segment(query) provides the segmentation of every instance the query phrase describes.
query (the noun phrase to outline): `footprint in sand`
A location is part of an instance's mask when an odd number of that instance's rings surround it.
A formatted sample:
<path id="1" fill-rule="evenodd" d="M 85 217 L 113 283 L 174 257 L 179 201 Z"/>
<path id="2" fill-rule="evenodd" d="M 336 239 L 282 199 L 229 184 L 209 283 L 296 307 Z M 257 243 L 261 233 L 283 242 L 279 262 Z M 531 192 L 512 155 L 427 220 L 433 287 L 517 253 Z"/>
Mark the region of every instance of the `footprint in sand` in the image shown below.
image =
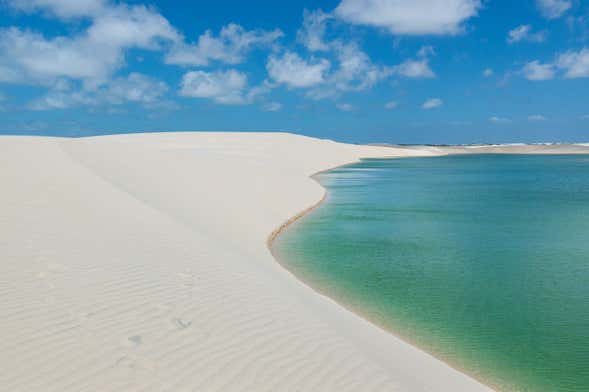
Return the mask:
<path id="1" fill-rule="evenodd" d="M 121 346 L 129 348 L 135 347 L 139 346 L 142 342 L 142 338 L 141 335 L 133 335 L 121 341 Z"/>
<path id="2" fill-rule="evenodd" d="M 191 320 L 188 320 L 184 318 L 176 317 L 171 319 L 170 318 L 169 323 L 171 328 L 177 330 L 182 330 L 186 329 L 191 326 L 192 322 Z"/>
<path id="3" fill-rule="evenodd" d="M 135 371 L 148 371 L 150 372 L 157 371 L 159 366 L 157 361 L 145 358 L 142 358 L 135 355 L 125 355 L 117 360 L 115 365 L 122 368 L 126 368 Z"/>

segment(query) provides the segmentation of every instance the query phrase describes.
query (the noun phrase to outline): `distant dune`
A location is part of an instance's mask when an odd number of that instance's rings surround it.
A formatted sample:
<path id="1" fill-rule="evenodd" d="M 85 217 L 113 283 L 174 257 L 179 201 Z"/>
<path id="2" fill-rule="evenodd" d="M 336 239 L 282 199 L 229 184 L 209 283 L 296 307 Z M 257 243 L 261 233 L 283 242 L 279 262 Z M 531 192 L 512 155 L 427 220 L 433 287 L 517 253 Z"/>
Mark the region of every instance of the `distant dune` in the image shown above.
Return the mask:
<path id="1" fill-rule="evenodd" d="M 3 283 L 0 288 L 0 389 L 8 391 L 390 391 L 487 391 L 486 387 L 344 309 L 331 300 L 312 291 L 275 262 L 267 246 L 268 237 L 286 221 L 321 200 L 325 190 L 310 177 L 313 173 L 367 157 L 396 157 L 476 152 L 589 153 L 589 146 L 522 146 L 469 148 L 355 146 L 289 134 L 267 133 L 167 133 L 105 136 L 78 139 L 0 136 L 0 250 L 0 273 Z"/>

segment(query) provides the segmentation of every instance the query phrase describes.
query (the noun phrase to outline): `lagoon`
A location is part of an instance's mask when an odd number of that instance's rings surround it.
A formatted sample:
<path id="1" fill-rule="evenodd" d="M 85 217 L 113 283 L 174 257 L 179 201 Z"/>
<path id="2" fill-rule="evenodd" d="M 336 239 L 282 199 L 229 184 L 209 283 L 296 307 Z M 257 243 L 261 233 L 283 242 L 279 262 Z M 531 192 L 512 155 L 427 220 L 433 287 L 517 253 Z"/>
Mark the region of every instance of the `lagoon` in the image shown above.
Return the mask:
<path id="1" fill-rule="evenodd" d="M 296 222 L 275 241 L 273 249 L 282 264 L 311 286 L 366 318 L 472 376 L 500 390 L 517 391 L 586 391 L 589 385 L 589 155 L 455 155 L 435 158 L 371 159 L 319 174 L 316 178 L 328 190 L 328 197 L 320 207 Z"/>

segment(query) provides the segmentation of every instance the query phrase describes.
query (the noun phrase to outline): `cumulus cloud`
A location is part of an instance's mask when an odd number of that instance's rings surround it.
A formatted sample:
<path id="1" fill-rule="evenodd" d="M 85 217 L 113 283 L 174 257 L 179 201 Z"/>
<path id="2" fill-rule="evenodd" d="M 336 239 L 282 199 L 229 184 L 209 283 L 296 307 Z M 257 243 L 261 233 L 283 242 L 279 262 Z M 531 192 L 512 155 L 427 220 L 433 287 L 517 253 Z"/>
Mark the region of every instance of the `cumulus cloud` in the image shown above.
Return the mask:
<path id="1" fill-rule="evenodd" d="M 320 10 L 312 11 L 305 10 L 303 16 L 303 24 L 297 33 L 297 40 L 306 47 L 309 51 L 325 51 L 329 49 L 329 45 L 325 40 L 326 27 L 327 29 L 326 23 L 331 17 L 330 15 Z"/>
<path id="2" fill-rule="evenodd" d="M 281 55 L 271 55 L 268 60 L 266 67 L 269 75 L 276 82 L 295 88 L 301 88 L 310 87 L 324 82 L 325 74 L 330 67 L 330 62 L 325 59 L 315 59 L 305 60 L 296 53 L 292 52 L 286 52 Z"/>
<path id="3" fill-rule="evenodd" d="M 398 103 L 395 101 L 388 101 L 384 106 L 386 109 L 390 110 L 394 109 L 398 107 Z"/>
<path id="4" fill-rule="evenodd" d="M 9 0 L 8 3 L 13 7 L 25 12 L 33 12 L 38 10 L 42 10 L 61 18 L 68 18 L 87 17 L 95 15 L 103 11 L 107 6 L 107 0 L 42 0 Z"/>
<path id="5" fill-rule="evenodd" d="M 565 78 L 584 78 L 589 77 L 589 49 L 585 48 L 577 52 L 573 51 L 569 51 L 562 54 L 557 58 L 556 66 L 565 72 L 564 75 Z"/>
<path id="6" fill-rule="evenodd" d="M 483 76 L 487 78 L 492 76 L 494 73 L 493 69 L 489 68 L 486 68 L 483 72 Z"/>
<path id="7" fill-rule="evenodd" d="M 247 77 L 244 73 L 234 70 L 208 72 L 199 70 L 200 71 L 191 71 L 184 74 L 181 83 L 180 95 L 187 97 L 210 99 L 218 103 L 225 104 L 243 104 L 248 102 L 244 95 L 247 84 Z"/>
<path id="8" fill-rule="evenodd" d="M 383 67 L 373 64 L 369 56 L 354 43 L 336 43 L 339 67 L 331 77 L 330 81 L 338 91 L 361 91 L 371 87 L 379 81 L 391 75 L 392 70 L 387 67 Z"/>
<path id="9" fill-rule="evenodd" d="M 477 14 L 481 7 L 481 0 L 342 0 L 335 10 L 335 15 L 345 21 L 355 24 L 371 26 L 386 29 L 393 34 L 402 35 L 455 35 L 461 33 L 464 28 L 464 22 Z"/>
<path id="10" fill-rule="evenodd" d="M 533 42 L 537 42 L 537 43 L 545 41 L 546 37 L 546 31 L 534 32 L 532 30 L 532 25 L 521 25 L 508 32 L 507 43 L 512 44 L 523 41 Z"/>
<path id="11" fill-rule="evenodd" d="M 65 92 L 57 90 L 52 90 L 42 97 L 35 100 L 28 105 L 28 109 L 41 111 L 57 109 L 61 110 L 80 105 L 85 105 L 94 104 L 96 101 L 85 93 L 81 91 L 69 92 Z"/>
<path id="12" fill-rule="evenodd" d="M 62 79 L 53 84 L 47 94 L 33 101 L 28 107 L 33 110 L 65 109 L 81 105 L 100 105 L 104 104 L 119 105 L 130 103 L 137 103 L 147 106 L 155 105 L 161 103 L 161 99 L 167 93 L 168 88 L 167 84 L 145 75 L 138 73 L 132 73 L 125 77 L 118 77 L 97 88 L 90 89 L 86 88 L 77 89 L 70 83 Z"/>
<path id="13" fill-rule="evenodd" d="M 528 116 L 528 121 L 535 122 L 546 121 L 547 119 L 545 116 L 538 114 L 534 115 L 532 115 Z"/>
<path id="14" fill-rule="evenodd" d="M 572 7 L 572 0 L 536 0 L 537 5 L 541 13 L 545 18 L 552 19 L 557 18 L 561 16 Z"/>
<path id="15" fill-rule="evenodd" d="M 432 78 L 436 76 L 429 66 L 429 58 L 435 54 L 435 49 L 431 46 L 424 46 L 418 51 L 416 59 L 408 59 L 393 68 L 392 71 L 398 75 L 409 78 Z"/>
<path id="16" fill-rule="evenodd" d="M 323 52 L 320 57 L 313 55 L 306 58 L 295 52 L 287 51 L 281 54 L 274 54 L 270 55 L 266 66 L 270 79 L 277 83 L 286 85 L 292 88 L 304 88 L 309 90 L 305 94 L 312 99 L 336 98 L 346 92 L 355 91 L 361 91 L 371 88 L 377 83 L 394 75 L 411 78 L 430 78 L 436 76 L 429 65 L 429 58 L 435 54 L 434 48 L 430 46 L 423 46 L 417 54 L 416 58 L 409 59 L 396 66 L 390 66 L 374 64 L 370 58 L 359 46 L 355 41 L 347 42 L 339 39 L 331 40 L 326 39 L 327 22 L 333 17 L 321 10 L 304 12 L 303 25 L 297 34 L 297 40 L 311 52 Z"/>
<path id="17" fill-rule="evenodd" d="M 417 54 L 419 58 L 420 57 L 423 58 L 427 58 L 435 55 L 435 49 L 433 46 L 429 45 L 426 45 L 421 47 Z"/>
<path id="18" fill-rule="evenodd" d="M 554 66 L 551 64 L 543 64 L 536 60 L 525 64 L 522 70 L 524 76 L 529 80 L 536 81 L 549 80 L 554 78 Z"/>
<path id="19" fill-rule="evenodd" d="M 179 34 L 163 16 L 151 8 L 139 5 L 135 6 L 129 6 L 122 4 L 110 7 L 104 12 L 95 17 L 87 32 L 90 43 L 106 43 L 112 46 L 123 48 L 136 47 L 146 49 L 158 49 L 162 40 L 172 41 L 176 41 L 181 38 Z"/>
<path id="20" fill-rule="evenodd" d="M 59 78 L 65 77 L 93 84 L 104 83 L 118 69 L 124 64 L 126 50 L 136 48 L 151 50 L 158 49 L 163 41 L 175 41 L 179 39 L 179 35 L 166 19 L 152 9 L 142 6 L 128 6 L 121 4 L 107 7 L 92 15 L 91 22 L 86 30 L 68 37 L 62 36 L 47 38 L 37 33 L 13 27 L 0 30 L 0 81 L 22 83 L 50 84 Z M 52 9 L 57 14 L 73 15 L 75 11 L 67 6 L 61 7 L 62 2 L 39 2 L 35 3 L 61 5 Z"/>
<path id="21" fill-rule="evenodd" d="M 370 88 L 380 81 L 390 76 L 394 71 L 391 67 L 381 66 L 374 64 L 366 53 L 360 49 L 356 43 L 344 43 L 340 41 L 330 43 L 334 51 L 337 62 L 337 66 L 330 72 L 326 73 L 323 83 L 317 86 L 307 93 L 308 96 L 314 99 L 334 98 L 346 92 L 353 91 L 363 91 Z"/>
<path id="22" fill-rule="evenodd" d="M 125 64 L 128 51 L 135 49 L 167 52 L 165 63 L 183 65 L 207 65 L 213 62 L 236 64 L 242 62 L 249 51 L 257 47 L 269 47 L 284 34 L 280 30 L 247 30 L 236 24 L 227 25 L 216 35 L 209 30 L 202 34 L 195 43 L 190 43 L 160 14 L 153 8 L 140 5 L 130 5 L 110 0 L 3 0 L 11 7 L 22 12 L 41 12 L 45 17 L 57 18 L 65 23 L 71 33 L 67 35 L 47 36 L 30 30 L 14 27 L 0 28 L 0 82 L 41 85 L 48 89 L 46 94 L 30 104 L 30 108 L 38 110 L 61 109 L 79 105 L 119 104 L 129 102 L 137 102 L 145 106 L 163 104 L 161 97 L 169 90 L 166 84 L 134 72 L 126 77 L 115 77 Z M 250 103 L 259 95 L 267 93 L 271 87 L 267 82 L 248 89 L 246 74 L 234 70 L 210 72 L 198 71 L 187 72 L 182 78 L 180 95 L 205 98 L 224 104 Z M 328 67 L 329 63 L 321 60 L 319 67 Z"/>
<path id="23" fill-rule="evenodd" d="M 114 104 L 121 104 L 127 102 L 137 102 L 146 104 L 150 104 L 155 102 L 168 91 L 168 87 L 166 83 L 154 79 L 148 76 L 138 73 L 131 73 L 127 78 L 116 78 L 110 82 L 104 92 L 104 100 Z"/>
<path id="24" fill-rule="evenodd" d="M 304 58 L 296 52 L 287 51 L 281 54 L 273 54 L 269 56 L 266 68 L 271 79 L 280 84 L 284 84 L 292 88 L 302 88 L 309 89 L 306 94 L 309 98 L 316 99 L 336 98 L 343 93 L 351 91 L 362 91 L 370 88 L 380 81 L 392 75 L 394 71 L 393 67 L 381 66 L 373 63 L 369 56 L 362 50 L 356 42 L 345 42 L 341 40 L 326 41 L 322 40 L 320 48 L 317 40 L 305 41 L 310 51 L 317 51 L 325 49 L 321 57 L 312 56 Z"/>
<path id="25" fill-rule="evenodd" d="M 410 78 L 431 78 L 435 77 L 435 73 L 431 69 L 429 66 L 429 59 L 421 59 L 417 60 L 409 59 L 395 67 L 395 70 L 399 75 Z"/>
<path id="26" fill-rule="evenodd" d="M 14 28 L 0 30 L 0 80 L 7 82 L 48 83 L 60 77 L 67 77 L 75 79 L 99 79 L 104 78 L 114 70 L 122 61 L 121 54 L 118 49 L 107 45 L 101 46 L 99 50 L 88 44 L 86 38 L 73 39 L 62 37 L 47 39 L 39 34 Z"/>
<path id="27" fill-rule="evenodd" d="M 422 106 L 423 109 L 428 110 L 434 109 L 442 106 L 443 105 L 443 101 L 441 99 L 437 98 L 430 98 L 423 103 Z"/>
<path id="28" fill-rule="evenodd" d="M 543 64 L 536 60 L 528 63 L 523 67 L 522 72 L 525 77 L 530 80 L 546 80 L 553 79 L 557 71 L 565 78 L 569 79 L 580 78 L 585 78 L 589 77 L 589 49 L 584 48 L 578 51 L 571 50 L 558 55 L 553 63 L 549 63 Z"/>
<path id="29" fill-rule="evenodd" d="M 503 123 L 510 123 L 511 121 L 510 119 L 496 116 L 494 116 L 489 118 L 489 122 L 494 123 L 500 124 Z"/>
<path id="30" fill-rule="evenodd" d="M 229 64 L 237 64 L 242 62 L 246 54 L 253 48 L 267 46 L 272 44 L 284 34 L 278 29 L 272 31 L 258 30 L 247 31 L 242 26 L 232 23 L 222 28 L 218 36 L 214 36 L 212 32 L 208 30 L 200 36 L 195 44 L 189 44 L 181 42 L 174 46 L 166 57 L 166 63 L 180 65 L 191 65 L 206 66 L 213 61 L 217 61 Z"/>
<path id="31" fill-rule="evenodd" d="M 269 102 L 265 104 L 262 107 L 264 111 L 271 112 L 277 112 L 281 110 L 283 106 L 281 103 L 277 102 Z"/>

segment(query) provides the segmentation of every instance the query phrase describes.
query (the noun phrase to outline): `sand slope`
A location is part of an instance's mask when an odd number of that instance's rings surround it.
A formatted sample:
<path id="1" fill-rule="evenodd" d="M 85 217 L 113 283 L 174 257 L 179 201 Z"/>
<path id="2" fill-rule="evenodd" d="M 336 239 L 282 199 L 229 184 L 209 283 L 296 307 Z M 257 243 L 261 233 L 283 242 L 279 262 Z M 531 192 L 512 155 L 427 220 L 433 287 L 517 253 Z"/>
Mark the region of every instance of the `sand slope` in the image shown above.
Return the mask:
<path id="1" fill-rule="evenodd" d="M 75 139 L 0 136 L 0 337 L 0 389 L 8 391 L 250 391 L 468 391 L 487 390 L 483 386 L 428 355 L 363 320 L 305 286 L 276 263 L 266 245 L 267 238 L 280 224 L 321 199 L 325 191 L 309 176 L 315 172 L 367 157 L 443 154 L 443 149 L 398 148 L 353 146 L 288 134 L 173 133 L 123 135 Z"/>

